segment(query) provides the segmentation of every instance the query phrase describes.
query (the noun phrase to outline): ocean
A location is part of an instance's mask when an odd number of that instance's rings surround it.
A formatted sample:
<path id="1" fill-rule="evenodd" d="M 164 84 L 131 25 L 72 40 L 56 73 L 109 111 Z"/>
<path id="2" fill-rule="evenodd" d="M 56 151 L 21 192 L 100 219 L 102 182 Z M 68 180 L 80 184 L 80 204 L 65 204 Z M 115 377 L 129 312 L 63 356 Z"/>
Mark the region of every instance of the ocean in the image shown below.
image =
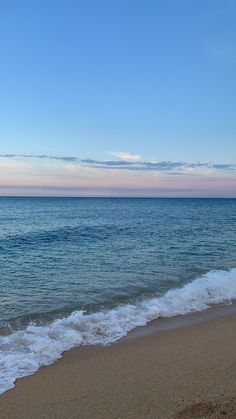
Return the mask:
<path id="1" fill-rule="evenodd" d="M 36 372 L 40 366 L 49 364 L 60 358 L 63 352 L 80 345 L 109 344 L 118 340 L 137 327 L 144 326 L 154 319 L 177 316 L 204 310 L 216 304 L 230 304 L 236 297 L 236 199 L 85 198 L 0 197 L 0 393 L 12 388 L 16 379 Z"/>

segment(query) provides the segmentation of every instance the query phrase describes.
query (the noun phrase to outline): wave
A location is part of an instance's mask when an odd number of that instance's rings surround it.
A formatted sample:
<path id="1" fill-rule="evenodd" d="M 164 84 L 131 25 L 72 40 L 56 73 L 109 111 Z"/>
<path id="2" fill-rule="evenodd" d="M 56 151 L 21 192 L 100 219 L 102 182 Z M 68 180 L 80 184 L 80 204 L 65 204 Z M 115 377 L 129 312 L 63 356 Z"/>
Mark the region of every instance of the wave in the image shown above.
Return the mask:
<path id="1" fill-rule="evenodd" d="M 79 226 L 65 226 L 54 229 L 41 230 L 21 232 L 13 234 L 0 238 L 0 248 L 3 252 L 8 247 L 15 248 L 22 245 L 32 247 L 35 243 L 40 244 L 46 245 L 52 244 L 55 242 L 62 242 L 62 244 L 65 240 L 68 242 L 74 242 L 75 240 L 79 243 L 86 241 L 100 241 L 109 240 L 112 235 L 118 235 L 127 234 L 131 235 L 132 233 L 128 228 L 124 228 L 110 225 L 94 226 L 95 225 L 89 226 Z"/>
<path id="2" fill-rule="evenodd" d="M 10 335 L 0 337 L 0 393 L 14 387 L 15 379 L 30 375 L 37 371 L 41 366 L 51 364 L 61 357 L 63 352 L 81 345 L 93 345 L 98 344 L 107 345 L 117 341 L 123 337 L 129 332 L 139 326 L 144 326 L 151 321 L 158 318 L 172 317 L 178 315 L 183 315 L 198 311 L 203 311 L 215 304 L 222 303 L 231 303 L 236 297 L 236 268 L 226 271 L 211 271 L 180 288 L 167 291 L 164 295 L 140 300 L 135 303 L 120 305 L 112 309 L 88 314 L 82 310 L 72 312 L 69 316 L 56 320 L 46 326 L 38 326 L 32 323 L 24 330 L 14 332 Z"/>

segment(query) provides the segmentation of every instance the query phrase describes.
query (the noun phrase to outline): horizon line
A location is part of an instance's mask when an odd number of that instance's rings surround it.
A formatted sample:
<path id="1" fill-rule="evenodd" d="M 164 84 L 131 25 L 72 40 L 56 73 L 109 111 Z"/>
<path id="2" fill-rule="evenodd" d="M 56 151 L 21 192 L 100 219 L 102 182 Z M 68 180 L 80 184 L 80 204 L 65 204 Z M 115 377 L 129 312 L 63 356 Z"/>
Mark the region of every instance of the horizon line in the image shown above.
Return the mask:
<path id="1" fill-rule="evenodd" d="M 93 195 L 86 196 L 84 195 L 79 196 L 67 195 L 69 196 L 63 195 L 0 195 L 0 199 L 3 198 L 50 198 L 79 199 L 83 198 L 85 199 L 89 198 L 94 199 L 145 199 L 235 199 L 236 201 L 236 196 L 230 196 L 226 197 L 222 196 L 135 196 L 113 195 L 115 196 Z"/>

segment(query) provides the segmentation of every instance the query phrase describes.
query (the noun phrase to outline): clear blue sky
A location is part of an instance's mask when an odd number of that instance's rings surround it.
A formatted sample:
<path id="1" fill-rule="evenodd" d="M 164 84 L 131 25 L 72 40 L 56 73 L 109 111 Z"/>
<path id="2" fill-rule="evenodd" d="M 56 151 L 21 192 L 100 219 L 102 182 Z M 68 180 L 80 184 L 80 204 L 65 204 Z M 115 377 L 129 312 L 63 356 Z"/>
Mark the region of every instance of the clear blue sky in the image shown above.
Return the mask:
<path id="1" fill-rule="evenodd" d="M 74 156 L 80 159 L 110 160 L 112 152 L 116 151 L 137 154 L 145 161 L 163 161 L 206 162 L 236 164 L 236 0 L 49 0 L 25 1 L 0 0 L 0 153 L 25 154 L 44 154 L 58 156 Z M 40 165 L 33 158 L 30 165 Z M 11 174 L 4 167 L 6 177 Z"/>

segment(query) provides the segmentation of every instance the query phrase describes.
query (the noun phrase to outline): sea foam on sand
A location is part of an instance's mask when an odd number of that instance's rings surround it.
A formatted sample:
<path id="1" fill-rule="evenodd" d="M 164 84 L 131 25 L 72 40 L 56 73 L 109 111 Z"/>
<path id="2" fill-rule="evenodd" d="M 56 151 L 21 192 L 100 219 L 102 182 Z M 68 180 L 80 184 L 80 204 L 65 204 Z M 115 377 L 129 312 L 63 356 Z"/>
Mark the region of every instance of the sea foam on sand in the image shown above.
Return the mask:
<path id="1" fill-rule="evenodd" d="M 31 324 L 24 330 L 17 331 L 7 336 L 0 336 L 0 394 L 13 387 L 16 379 L 25 376 L 30 375 L 37 371 L 41 366 L 50 364 L 59 359 L 64 351 L 82 345 L 109 344 L 122 338 L 130 331 L 139 326 L 143 326 L 154 319 L 186 314 L 207 309 L 213 304 L 224 303 L 231 303 L 236 297 L 236 268 L 226 271 L 212 271 L 177 289 L 171 289 L 162 296 L 143 299 L 131 304 L 124 304 L 110 310 L 102 311 L 89 314 L 83 311 L 74 311 L 67 317 L 58 319 L 47 325 L 43 326 Z"/>

